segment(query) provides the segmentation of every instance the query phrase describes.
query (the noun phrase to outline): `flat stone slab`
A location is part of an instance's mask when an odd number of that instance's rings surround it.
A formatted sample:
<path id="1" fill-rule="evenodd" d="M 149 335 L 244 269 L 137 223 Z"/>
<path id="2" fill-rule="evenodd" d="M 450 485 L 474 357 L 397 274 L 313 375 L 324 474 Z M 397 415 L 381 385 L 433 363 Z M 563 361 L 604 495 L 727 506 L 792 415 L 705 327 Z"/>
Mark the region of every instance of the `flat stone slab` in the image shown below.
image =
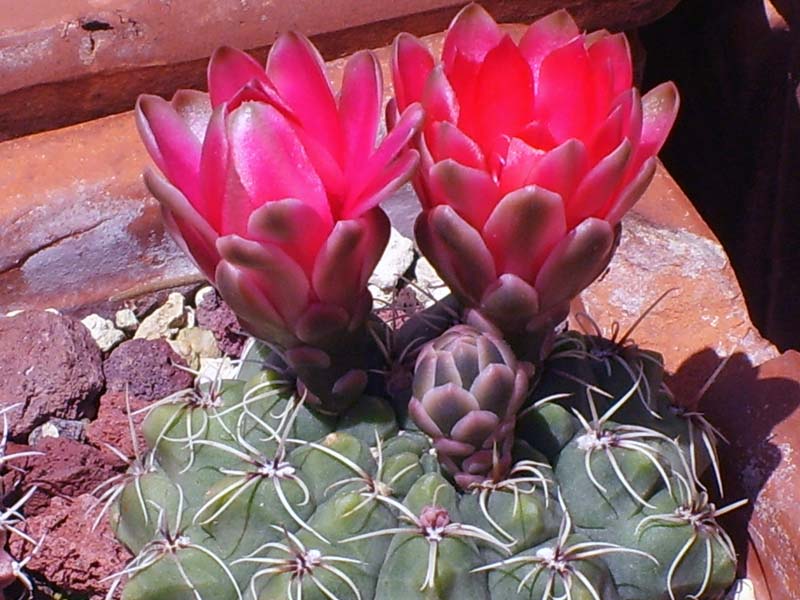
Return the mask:
<path id="1" fill-rule="evenodd" d="M 251 50 L 262 59 L 278 33 L 292 28 L 313 37 L 327 58 L 338 57 L 358 49 L 388 44 L 397 33 L 404 30 L 421 35 L 441 31 L 465 2 L 461 0 L 417 0 L 391 1 L 335 0 L 304 2 L 293 0 L 192 0 L 187 2 L 163 0 L 120 0 L 113 2 L 90 0 L 38 0 L 16 3 L 15 9 L 4 11 L 0 33 L 0 140 L 63 126 L 127 110 L 133 106 L 136 97 L 143 89 L 168 96 L 181 87 L 204 87 L 206 60 L 217 46 L 225 44 Z M 679 0 L 507 0 L 483 2 L 499 21 L 527 21 L 558 8 L 567 7 L 585 28 L 627 29 L 649 23 L 671 10 Z"/>

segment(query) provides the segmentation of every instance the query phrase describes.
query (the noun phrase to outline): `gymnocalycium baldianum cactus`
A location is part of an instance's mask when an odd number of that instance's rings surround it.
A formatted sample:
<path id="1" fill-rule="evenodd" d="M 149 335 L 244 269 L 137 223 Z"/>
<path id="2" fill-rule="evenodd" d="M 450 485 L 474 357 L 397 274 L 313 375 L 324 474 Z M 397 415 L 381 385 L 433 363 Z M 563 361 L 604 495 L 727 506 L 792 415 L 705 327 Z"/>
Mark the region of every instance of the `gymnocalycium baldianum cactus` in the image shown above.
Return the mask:
<path id="1" fill-rule="evenodd" d="M 113 579 L 109 599 L 122 589 L 122 600 L 502 600 L 654 600 L 717 599 L 732 582 L 737 564 L 733 544 L 716 519 L 742 503 L 716 504 L 702 476 L 712 472 L 721 494 L 716 431 L 700 414 L 678 410 L 665 384 L 661 357 L 622 338 L 554 330 L 566 303 L 607 265 L 620 219 L 652 177 L 656 154 L 673 121 L 678 99 L 671 84 L 658 88 L 642 102 L 631 82 L 629 49 L 623 35 L 582 34 L 564 11 L 535 22 L 517 45 L 475 4 L 457 15 L 446 36 L 442 66 L 411 36 L 397 38 L 394 59 L 396 97 L 387 110 L 391 133 L 375 148 L 381 72 L 373 55 L 362 51 L 348 61 L 339 97 L 331 92 L 320 57 L 304 37 L 289 33 L 276 41 L 264 70 L 242 52 L 219 50 L 209 65 L 210 108 L 189 110 L 185 93 L 168 102 L 142 97 L 137 114 L 145 143 L 168 182 L 151 172 L 146 180 L 164 208 L 166 224 L 257 339 L 242 359 L 237 378 L 206 380 L 148 407 L 142 428 L 148 447 L 129 459 L 131 471 L 104 486 L 98 504 L 134 557 Z M 418 242 L 462 303 L 447 302 L 412 316 L 396 331 L 371 315 L 365 283 L 385 244 L 388 220 L 377 204 L 410 175 L 420 153 L 422 164 L 415 181 L 424 209 L 417 223 Z M 368 374 L 392 373 L 392 383 Z"/>

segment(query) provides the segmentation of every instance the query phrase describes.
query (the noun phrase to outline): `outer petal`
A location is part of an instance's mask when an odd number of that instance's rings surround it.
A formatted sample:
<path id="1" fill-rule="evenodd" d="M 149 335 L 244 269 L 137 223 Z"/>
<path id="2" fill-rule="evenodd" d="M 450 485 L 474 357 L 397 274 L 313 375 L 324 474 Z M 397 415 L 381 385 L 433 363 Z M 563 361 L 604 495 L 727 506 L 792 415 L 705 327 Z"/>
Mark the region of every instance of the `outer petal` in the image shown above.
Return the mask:
<path id="1" fill-rule="evenodd" d="M 213 282 L 215 270 L 220 258 L 216 248 L 217 234 L 194 208 L 180 191 L 149 169 L 144 174 L 145 184 L 161 205 L 166 227 L 172 236 L 185 253 L 192 258 L 206 278 Z"/>
<path id="2" fill-rule="evenodd" d="M 516 327 L 521 323 L 527 323 L 539 310 L 539 303 L 538 294 L 534 288 L 516 275 L 506 273 L 499 276 L 497 280 L 489 287 L 481 300 L 480 311 L 483 316 L 505 329 Z"/>
<path id="3" fill-rule="evenodd" d="M 567 209 L 568 219 L 568 228 L 574 227 L 577 223 L 590 216 L 598 216 L 618 189 L 627 170 L 632 152 L 631 143 L 625 138 L 620 145 L 610 154 L 603 159 L 593 168 L 589 172 L 578 187 Z"/>
<path id="4" fill-rule="evenodd" d="M 295 132 L 284 116 L 270 105 L 246 103 L 229 116 L 229 139 L 231 146 L 231 159 L 243 186 L 250 196 L 253 209 L 269 201 L 290 197 L 300 198 L 311 206 L 326 222 L 332 221 L 325 190 Z"/>
<path id="5" fill-rule="evenodd" d="M 496 274 L 493 259 L 479 234 L 450 207 L 445 205 L 436 207 L 426 213 L 420 215 L 415 224 L 415 237 L 422 252 L 429 260 L 459 299 L 470 306 L 477 306 L 484 291 L 496 278 Z"/>
<path id="6" fill-rule="evenodd" d="M 270 244 L 262 244 L 233 235 L 217 239 L 217 248 L 222 258 L 228 263 L 247 275 L 250 284 L 256 286 L 269 301 L 284 321 L 291 326 L 304 311 L 310 300 L 310 288 L 308 280 L 300 266 L 278 247 Z M 248 321 L 253 321 L 249 316 L 244 315 Z"/>
<path id="7" fill-rule="evenodd" d="M 579 29 L 570 15 L 566 10 L 561 9 L 537 20 L 529 26 L 519 43 L 520 50 L 530 66 L 535 80 L 538 80 L 541 64 L 545 57 L 558 48 L 564 46 L 579 35 Z"/>
<path id="8" fill-rule="evenodd" d="M 481 63 L 488 52 L 500 43 L 503 35 L 496 23 L 486 10 L 477 4 L 471 3 L 462 9 L 451 22 L 446 35 L 442 55 L 442 59 L 449 76 L 454 66 L 456 56 L 460 55 L 472 63 Z"/>
<path id="9" fill-rule="evenodd" d="M 337 305 L 351 311 L 388 242 L 390 227 L 388 219 L 382 211 L 376 210 L 359 219 L 342 221 L 337 222 L 328 238 L 321 247 L 313 269 L 312 280 L 314 289 L 318 297 L 324 302 Z"/>
<path id="10" fill-rule="evenodd" d="M 401 111 L 411 104 L 420 101 L 427 77 L 434 66 L 434 60 L 429 50 L 419 39 L 408 33 L 400 33 L 395 39 L 393 46 L 392 60 L 391 64 L 394 90 L 398 109 Z"/>
<path id="11" fill-rule="evenodd" d="M 212 112 L 212 107 L 208 95 L 202 91 L 187 89 L 180 89 L 175 92 L 170 103 L 198 140 L 203 140 Z"/>
<path id="12" fill-rule="evenodd" d="M 539 294 L 541 304 L 540 309 L 543 313 L 549 308 L 572 298 L 592 282 L 608 263 L 615 239 L 613 227 L 604 220 L 589 218 L 570 231 L 554 249 L 542 267 L 536 279 L 535 286 Z"/>
<path id="13" fill-rule="evenodd" d="M 257 241 L 275 244 L 279 246 L 297 262 L 307 274 L 311 274 L 315 260 L 320 248 L 332 229 L 319 216 L 315 210 L 299 199 L 288 198 L 264 204 L 250 215 L 247 230 L 249 237 Z"/>
<path id="14" fill-rule="evenodd" d="M 635 204 L 645 191 L 652 180 L 656 170 L 657 162 L 657 157 L 651 157 L 642 166 L 639 171 L 634 177 L 626 186 L 615 200 L 605 218 L 611 225 L 615 225 L 620 222 L 629 209 Z"/>
<path id="15" fill-rule="evenodd" d="M 612 101 L 621 93 L 631 88 L 633 84 L 633 74 L 630 47 L 624 32 L 612 35 L 602 36 L 588 48 L 589 55 L 594 75 L 595 98 L 594 103 L 595 107 L 594 116 L 595 120 L 603 119 L 607 114 Z"/>
<path id="16" fill-rule="evenodd" d="M 198 182 L 198 174 L 201 150 L 200 142 L 186 122 L 181 118 L 172 105 L 158 96 L 143 95 L 138 98 L 136 108 L 136 122 L 141 137 L 150 155 L 158 167 L 175 186 L 193 203 L 201 196 Z"/>
<path id="17" fill-rule="evenodd" d="M 381 112 L 383 87 L 380 65 L 372 52 L 364 50 L 356 53 L 347 62 L 344 71 L 339 100 L 339 114 L 343 138 L 344 166 L 345 177 L 349 177 L 363 167 L 366 160 L 371 154 L 375 145 Z"/>
<path id="18" fill-rule="evenodd" d="M 480 146 L 455 125 L 447 121 L 440 121 L 432 124 L 429 142 L 434 160 L 441 161 L 449 158 L 465 166 L 480 169 L 485 168 L 485 158 Z"/>
<path id="19" fill-rule="evenodd" d="M 419 161 L 419 153 L 414 150 L 408 150 L 391 164 L 385 167 L 369 184 L 367 188 L 362 191 L 360 196 L 344 207 L 342 214 L 343 219 L 357 218 L 376 207 L 409 181 Z"/>
<path id="20" fill-rule="evenodd" d="M 226 46 L 221 46 L 212 54 L 208 67 L 208 85 L 211 102 L 214 108 L 223 103 L 231 101 L 237 92 L 252 80 L 268 82 L 264 68 L 248 54 L 239 50 Z"/>
<path id="21" fill-rule="evenodd" d="M 566 218 L 563 204 L 559 195 L 536 186 L 528 186 L 508 194 L 500 201 L 483 228 L 483 238 L 495 259 L 498 272 L 514 274 L 527 281 L 533 281 L 545 258 L 566 232 Z"/>
<path id="22" fill-rule="evenodd" d="M 498 195 L 498 189 L 491 177 L 486 171 L 464 166 L 450 159 L 434 164 L 429 173 L 429 183 L 434 197 L 439 203 L 446 204 L 452 207 L 473 227 L 480 230 L 496 204 Z"/>
<path id="23" fill-rule="evenodd" d="M 241 222 L 233 226 L 223 227 L 223 214 L 228 210 L 238 215 L 246 215 L 249 208 L 248 203 L 243 206 L 236 206 L 238 200 L 244 199 L 246 203 L 245 194 L 232 195 L 226 208 L 226 193 L 228 178 L 229 149 L 227 137 L 226 117 L 226 106 L 218 106 L 213 112 L 207 128 L 201 154 L 199 175 L 203 193 L 197 204 L 197 208 L 215 230 L 222 234 L 245 231 L 239 227 Z"/>
<path id="24" fill-rule="evenodd" d="M 544 155 L 537 163 L 527 180 L 526 185 L 533 184 L 554 192 L 560 195 L 565 205 L 569 206 L 571 198 L 576 188 L 588 169 L 588 159 L 586 149 L 582 142 L 576 139 L 570 139 Z"/>
<path id="25" fill-rule="evenodd" d="M 444 73 L 443 67 L 440 63 L 432 70 L 423 90 L 422 105 L 425 111 L 426 123 L 425 131 L 428 135 L 430 125 L 436 121 L 448 121 L 452 123 L 458 123 L 460 109 L 459 101 L 453 88 Z"/>
<path id="26" fill-rule="evenodd" d="M 507 150 L 505 163 L 500 173 L 499 182 L 500 194 L 505 194 L 525 186 L 531 180 L 535 167 L 546 152 L 516 137 L 511 139 Z"/>
<path id="27" fill-rule="evenodd" d="M 442 431 L 447 435 L 455 424 L 468 413 L 480 409 L 476 400 L 469 392 L 454 384 L 449 383 L 429 391 L 424 395 L 421 401 L 426 412 Z"/>
<path id="28" fill-rule="evenodd" d="M 267 74 L 281 95 L 291 107 L 304 128 L 324 141 L 332 156 L 341 158 L 341 133 L 336 105 L 323 60 L 316 49 L 306 37 L 296 33 L 290 32 L 280 36 L 273 45 L 268 57 L 266 69 Z"/>
<path id="29" fill-rule="evenodd" d="M 648 158 L 657 154 L 660 150 L 675 121 L 680 103 L 679 96 L 676 86 L 671 82 L 666 82 L 649 91 L 642 99 L 643 121 L 641 139 L 634 164 L 639 164 Z"/>

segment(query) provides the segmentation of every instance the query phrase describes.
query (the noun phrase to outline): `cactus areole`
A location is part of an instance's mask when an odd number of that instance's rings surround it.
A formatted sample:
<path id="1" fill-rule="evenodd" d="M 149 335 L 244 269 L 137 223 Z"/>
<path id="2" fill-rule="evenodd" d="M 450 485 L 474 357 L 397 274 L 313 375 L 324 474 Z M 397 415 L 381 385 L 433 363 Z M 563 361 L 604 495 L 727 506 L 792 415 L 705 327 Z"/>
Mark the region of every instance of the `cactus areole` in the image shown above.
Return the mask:
<path id="1" fill-rule="evenodd" d="M 430 599 L 642 600 L 717 599 L 731 583 L 737 566 L 733 543 L 716 519 L 742 503 L 723 503 L 715 430 L 699 413 L 677 409 L 665 384 L 662 358 L 624 338 L 556 331 L 570 300 L 606 268 L 618 238 L 620 220 L 652 179 L 657 154 L 676 116 L 677 92 L 668 83 L 641 97 L 632 84 L 630 51 L 623 34 L 582 33 L 565 11 L 534 22 L 516 42 L 478 5 L 469 5 L 450 24 L 440 61 L 410 34 L 396 38 L 392 65 L 395 95 L 387 107 L 388 135 L 378 141 L 382 96 L 381 67 L 367 50 L 348 59 L 339 93 L 331 89 L 322 59 L 306 37 L 291 32 L 276 40 L 264 69 L 243 52 L 222 47 L 209 63 L 209 98 L 181 91 L 170 102 L 144 95 L 137 105 L 138 128 L 157 167 L 145 179 L 162 207 L 166 226 L 254 336 L 235 379 L 206 380 L 150 406 L 142 427 L 148 448 L 137 449 L 128 474 L 109 481 L 100 498 L 118 538 L 135 556 L 113 580 L 109 598 L 122 590 L 122 600 Z M 387 243 L 390 222 L 378 204 L 412 177 L 423 208 L 415 225 L 418 246 L 450 287 L 455 297 L 416 314 L 396 331 L 373 315 L 367 281 Z M 715 490 L 702 484 L 705 472 L 714 474 Z"/>

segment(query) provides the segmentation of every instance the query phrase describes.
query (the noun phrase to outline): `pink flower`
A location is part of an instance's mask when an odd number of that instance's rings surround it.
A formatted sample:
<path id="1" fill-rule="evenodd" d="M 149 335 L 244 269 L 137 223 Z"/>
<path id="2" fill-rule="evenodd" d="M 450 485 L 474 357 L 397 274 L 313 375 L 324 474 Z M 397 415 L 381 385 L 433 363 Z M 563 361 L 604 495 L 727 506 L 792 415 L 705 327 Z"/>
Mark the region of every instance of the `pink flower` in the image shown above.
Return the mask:
<path id="1" fill-rule="evenodd" d="M 142 96 L 137 103 L 137 123 L 144 143 L 164 177 L 148 171 L 145 182 L 161 204 L 167 228 L 255 336 L 288 347 L 304 344 L 323 346 L 344 332 L 358 328 L 372 306 L 366 282 L 387 244 L 390 228 L 387 216 L 377 205 L 407 180 L 418 161 L 417 152 L 406 147 L 423 120 L 419 105 L 410 105 L 391 134 L 375 147 L 382 107 L 382 81 L 379 63 L 370 51 L 357 52 L 347 63 L 339 96 L 333 94 L 321 56 L 305 37 L 289 32 L 274 42 L 265 69 L 247 54 L 230 48 L 218 48 L 208 67 L 209 99 L 198 92 L 179 91 L 170 103 L 154 96 Z"/>
<path id="2" fill-rule="evenodd" d="M 590 283 L 608 264 L 616 241 L 615 226 L 648 186 L 656 167 L 656 156 L 673 124 L 678 106 L 678 95 L 673 83 L 662 84 L 641 98 L 633 83 L 630 51 L 625 36 L 605 31 L 583 34 L 566 11 L 558 11 L 531 24 L 518 43 L 502 31 L 488 13 L 474 3 L 462 10 L 452 23 L 445 38 L 441 61 L 437 63 L 424 45 L 411 35 L 401 34 L 395 41 L 392 67 L 396 97 L 393 105 L 400 110 L 421 101 L 427 117 L 418 142 L 421 169 L 414 182 L 424 210 L 416 224 L 417 243 L 459 299 L 506 332 L 534 331 L 564 316 L 569 300 Z M 389 114 L 390 126 L 397 118 L 397 111 Z"/>

